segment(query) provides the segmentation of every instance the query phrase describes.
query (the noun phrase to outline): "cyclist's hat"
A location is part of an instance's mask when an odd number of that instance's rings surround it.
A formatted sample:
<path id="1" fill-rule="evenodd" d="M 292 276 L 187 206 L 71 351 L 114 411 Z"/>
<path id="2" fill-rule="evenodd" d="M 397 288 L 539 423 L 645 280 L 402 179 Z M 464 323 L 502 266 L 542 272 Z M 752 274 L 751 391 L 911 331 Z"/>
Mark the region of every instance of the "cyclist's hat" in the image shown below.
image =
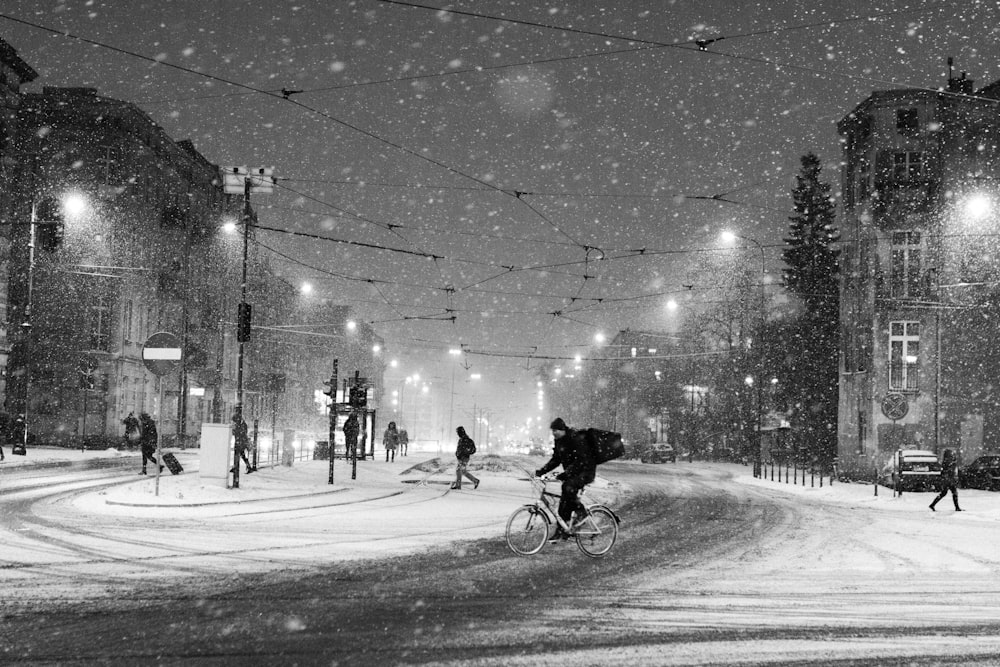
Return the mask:
<path id="1" fill-rule="evenodd" d="M 566 431 L 569 429 L 561 418 L 557 418 L 551 422 L 550 426 L 550 430 L 557 430 Z"/>

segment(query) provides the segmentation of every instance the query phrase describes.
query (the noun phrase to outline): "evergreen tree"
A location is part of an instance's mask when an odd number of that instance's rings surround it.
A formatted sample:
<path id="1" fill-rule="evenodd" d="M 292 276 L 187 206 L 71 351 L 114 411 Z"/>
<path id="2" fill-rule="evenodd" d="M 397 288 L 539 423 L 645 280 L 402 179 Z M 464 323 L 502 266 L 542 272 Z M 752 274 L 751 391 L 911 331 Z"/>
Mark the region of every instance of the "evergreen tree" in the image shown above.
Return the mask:
<path id="1" fill-rule="evenodd" d="M 783 259 L 787 266 L 783 273 L 785 287 L 803 301 L 807 313 L 825 320 L 836 319 L 839 305 L 838 261 L 839 251 L 832 245 L 839 240 L 839 234 L 835 228 L 835 205 L 830 194 L 831 186 L 821 180 L 821 166 L 819 158 L 813 152 L 801 157 L 801 172 L 796 178 L 796 185 L 792 192 L 795 215 L 791 216 L 790 235 L 783 241 L 788 245 L 783 252 Z"/>
<path id="2" fill-rule="evenodd" d="M 830 461 L 836 450 L 838 392 L 839 326 L 839 251 L 835 246 L 840 236 L 835 227 L 835 206 L 830 194 L 831 186 L 821 180 L 821 162 L 815 154 L 809 153 L 801 158 L 801 169 L 792 192 L 795 215 L 790 217 L 790 231 L 782 257 L 787 267 L 783 272 L 785 287 L 802 302 L 803 310 L 797 321 L 797 333 L 789 340 L 786 361 L 790 385 L 788 389 L 795 408 L 795 422 L 801 434 L 799 441 L 810 449 L 809 453 L 823 461 Z"/>

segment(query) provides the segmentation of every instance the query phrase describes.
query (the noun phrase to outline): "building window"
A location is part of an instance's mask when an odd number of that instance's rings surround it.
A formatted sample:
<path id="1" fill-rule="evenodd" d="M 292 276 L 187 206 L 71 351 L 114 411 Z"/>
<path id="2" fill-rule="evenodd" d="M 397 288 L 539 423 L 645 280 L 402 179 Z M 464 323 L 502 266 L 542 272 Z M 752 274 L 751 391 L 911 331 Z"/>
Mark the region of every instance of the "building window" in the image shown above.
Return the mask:
<path id="1" fill-rule="evenodd" d="M 893 391 L 918 391 L 919 330 L 920 326 L 919 322 L 899 321 L 890 322 L 889 351 L 890 372 L 889 377 L 889 389 Z"/>
<path id="2" fill-rule="evenodd" d="M 98 297 L 97 303 L 90 307 L 90 350 L 110 351 L 110 331 L 111 327 L 110 316 L 110 310 L 107 300 L 103 297 Z"/>
<path id="3" fill-rule="evenodd" d="M 917 109 L 914 108 L 896 109 L 896 128 L 898 133 L 904 136 L 912 136 L 917 134 L 919 128 L 918 113 Z"/>
<path id="4" fill-rule="evenodd" d="M 903 182 L 919 180 L 922 176 L 923 172 L 923 166 L 922 153 L 918 151 L 907 151 L 893 154 L 893 178 L 898 182 Z"/>
<path id="5" fill-rule="evenodd" d="M 890 280 L 891 296 L 895 298 L 913 298 L 923 295 L 922 269 L 921 264 L 922 234 L 918 231 L 893 231 L 891 237 L 891 253 Z"/>
<path id="6" fill-rule="evenodd" d="M 125 301 L 123 308 L 123 336 L 125 341 L 128 342 L 132 341 L 133 329 L 133 303 L 131 299 Z"/>
<path id="7" fill-rule="evenodd" d="M 871 194 L 871 180 L 870 165 L 867 159 L 863 158 L 860 163 L 858 169 L 857 192 L 857 201 L 862 202 L 868 200 Z"/>

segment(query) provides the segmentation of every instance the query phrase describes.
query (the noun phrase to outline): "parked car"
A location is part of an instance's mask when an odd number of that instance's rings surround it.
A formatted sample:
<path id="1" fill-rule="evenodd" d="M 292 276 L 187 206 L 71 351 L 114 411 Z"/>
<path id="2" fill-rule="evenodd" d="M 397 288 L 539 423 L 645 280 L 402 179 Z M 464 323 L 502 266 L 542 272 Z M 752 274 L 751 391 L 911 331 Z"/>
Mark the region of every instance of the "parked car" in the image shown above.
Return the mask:
<path id="1" fill-rule="evenodd" d="M 925 490 L 937 490 L 941 470 L 941 466 L 936 453 L 927 450 L 910 449 L 893 452 L 892 457 L 883 469 L 880 478 L 883 484 L 904 491 Z"/>
<path id="2" fill-rule="evenodd" d="M 984 489 L 993 491 L 1000 490 L 1000 455 L 993 454 L 981 456 L 965 466 L 961 467 L 958 472 L 958 481 L 960 486 L 964 488 L 971 488 Z"/>
<path id="3" fill-rule="evenodd" d="M 644 463 L 661 463 L 668 462 L 676 463 L 676 452 L 672 445 L 660 442 L 662 443 L 654 443 L 648 446 L 640 455 L 640 461 Z"/>

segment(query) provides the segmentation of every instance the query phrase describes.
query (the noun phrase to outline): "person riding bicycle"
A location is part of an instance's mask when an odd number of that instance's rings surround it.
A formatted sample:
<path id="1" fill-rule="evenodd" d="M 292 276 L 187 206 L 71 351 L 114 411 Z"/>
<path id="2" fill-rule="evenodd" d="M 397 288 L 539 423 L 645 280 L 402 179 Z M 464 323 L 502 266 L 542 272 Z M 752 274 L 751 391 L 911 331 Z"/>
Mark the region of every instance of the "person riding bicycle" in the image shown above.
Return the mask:
<path id="1" fill-rule="evenodd" d="M 596 476 L 596 463 L 593 457 L 592 450 L 583 432 L 569 428 L 561 418 L 556 418 L 550 425 L 554 440 L 553 454 L 550 460 L 534 473 L 537 478 L 561 465 L 564 469 L 556 478 L 562 481 L 561 497 L 558 509 L 558 513 L 561 519 L 570 525 L 574 510 L 579 510 L 582 515 L 584 509 L 579 500 L 579 494 L 587 484 L 593 482 Z M 561 538 L 569 537 L 560 528 L 554 537 Z"/>

